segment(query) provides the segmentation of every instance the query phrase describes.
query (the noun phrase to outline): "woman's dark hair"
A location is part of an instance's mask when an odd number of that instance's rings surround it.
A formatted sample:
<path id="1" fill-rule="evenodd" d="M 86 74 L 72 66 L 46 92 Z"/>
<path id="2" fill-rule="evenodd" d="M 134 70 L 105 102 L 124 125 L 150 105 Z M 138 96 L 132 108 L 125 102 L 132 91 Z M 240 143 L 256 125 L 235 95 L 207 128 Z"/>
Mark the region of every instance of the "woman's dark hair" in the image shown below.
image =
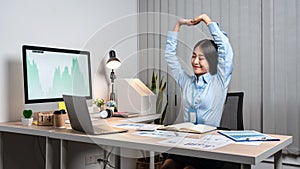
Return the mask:
<path id="1" fill-rule="evenodd" d="M 208 62 L 210 69 L 209 69 L 210 71 L 209 72 L 213 75 L 217 73 L 217 62 L 218 64 L 217 55 L 218 57 L 217 50 L 217 46 L 214 42 L 213 40 L 205 39 L 200 41 L 195 45 L 193 50 L 194 50 L 198 47 L 200 47 L 202 50 L 206 59 Z"/>

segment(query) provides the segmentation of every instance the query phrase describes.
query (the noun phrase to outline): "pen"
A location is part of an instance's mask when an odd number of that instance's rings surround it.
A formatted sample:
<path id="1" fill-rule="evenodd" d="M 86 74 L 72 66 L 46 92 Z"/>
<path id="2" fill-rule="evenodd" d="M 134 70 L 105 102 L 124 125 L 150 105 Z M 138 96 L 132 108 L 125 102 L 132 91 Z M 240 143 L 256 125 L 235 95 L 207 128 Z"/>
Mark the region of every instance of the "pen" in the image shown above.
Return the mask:
<path id="1" fill-rule="evenodd" d="M 246 141 L 262 141 L 266 140 L 266 137 L 255 137 L 249 138 L 250 137 L 246 138 Z"/>

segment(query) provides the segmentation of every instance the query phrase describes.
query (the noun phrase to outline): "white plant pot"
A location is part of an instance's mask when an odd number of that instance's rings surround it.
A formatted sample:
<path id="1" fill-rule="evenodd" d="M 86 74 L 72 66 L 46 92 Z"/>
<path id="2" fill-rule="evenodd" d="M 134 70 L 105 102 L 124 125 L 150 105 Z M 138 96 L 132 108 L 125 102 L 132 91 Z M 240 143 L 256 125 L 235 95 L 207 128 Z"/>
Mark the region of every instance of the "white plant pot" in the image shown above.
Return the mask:
<path id="1" fill-rule="evenodd" d="M 21 119 L 22 123 L 24 126 L 28 126 L 32 125 L 33 119 L 34 118 L 26 118 L 22 117 Z"/>

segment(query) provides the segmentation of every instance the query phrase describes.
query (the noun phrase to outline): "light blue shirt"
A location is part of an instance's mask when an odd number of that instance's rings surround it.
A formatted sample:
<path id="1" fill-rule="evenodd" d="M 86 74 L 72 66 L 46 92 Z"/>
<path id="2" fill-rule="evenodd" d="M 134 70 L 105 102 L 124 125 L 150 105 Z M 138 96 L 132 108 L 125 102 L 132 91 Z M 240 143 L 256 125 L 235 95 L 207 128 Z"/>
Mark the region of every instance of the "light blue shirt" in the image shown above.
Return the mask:
<path id="1" fill-rule="evenodd" d="M 195 107 L 197 119 L 196 123 L 205 124 L 213 126 L 219 126 L 222 115 L 224 103 L 226 96 L 233 68 L 233 62 L 232 64 L 233 54 L 232 49 L 228 39 L 225 32 L 222 31 L 217 23 L 213 22 L 208 25 L 208 27 L 214 41 L 217 46 L 218 58 L 217 73 L 214 75 L 207 73 L 199 77 L 199 81 L 196 80 L 196 75 L 191 76 L 187 74 L 185 70 L 181 66 L 177 57 L 176 56 L 176 50 L 177 44 L 178 32 L 168 32 L 168 36 L 166 44 L 165 57 L 166 61 L 168 65 L 172 71 L 174 77 L 181 89 L 182 95 L 182 103 L 184 114 L 184 121 L 189 121 L 189 109 L 193 106 Z"/>

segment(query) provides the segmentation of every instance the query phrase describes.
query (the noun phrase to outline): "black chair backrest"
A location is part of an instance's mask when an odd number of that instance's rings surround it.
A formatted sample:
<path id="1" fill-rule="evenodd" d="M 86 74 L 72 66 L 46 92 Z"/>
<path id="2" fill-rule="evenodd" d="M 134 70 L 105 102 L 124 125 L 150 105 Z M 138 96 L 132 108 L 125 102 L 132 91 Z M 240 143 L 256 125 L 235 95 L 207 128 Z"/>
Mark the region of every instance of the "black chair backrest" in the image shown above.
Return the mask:
<path id="1" fill-rule="evenodd" d="M 221 119 L 220 128 L 224 128 L 232 130 L 244 130 L 243 119 L 243 104 L 244 92 L 229 92 L 231 93 L 227 93 L 226 101 L 225 101 L 223 114 Z"/>

